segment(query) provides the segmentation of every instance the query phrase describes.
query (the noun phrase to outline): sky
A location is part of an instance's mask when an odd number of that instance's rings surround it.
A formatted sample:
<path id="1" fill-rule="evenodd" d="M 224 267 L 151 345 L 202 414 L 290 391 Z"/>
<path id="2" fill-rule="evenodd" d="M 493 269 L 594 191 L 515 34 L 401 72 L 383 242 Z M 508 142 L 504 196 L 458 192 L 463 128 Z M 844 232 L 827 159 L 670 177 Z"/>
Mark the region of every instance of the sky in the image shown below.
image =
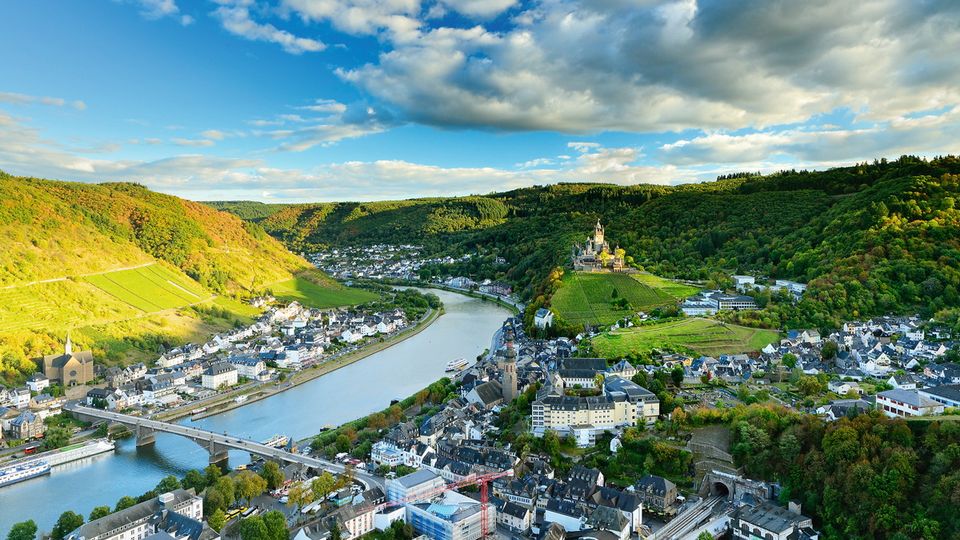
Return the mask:
<path id="1" fill-rule="evenodd" d="M 19 175 L 88 182 L 131 181 L 193 200 L 354 201 L 487 193 L 525 186 L 574 181 L 673 184 L 710 180 L 729 172 L 831 167 L 905 154 L 932 156 L 960 152 L 960 6 L 956 0 L 582 0 L 34 0 L 0 2 L 0 170 Z"/>

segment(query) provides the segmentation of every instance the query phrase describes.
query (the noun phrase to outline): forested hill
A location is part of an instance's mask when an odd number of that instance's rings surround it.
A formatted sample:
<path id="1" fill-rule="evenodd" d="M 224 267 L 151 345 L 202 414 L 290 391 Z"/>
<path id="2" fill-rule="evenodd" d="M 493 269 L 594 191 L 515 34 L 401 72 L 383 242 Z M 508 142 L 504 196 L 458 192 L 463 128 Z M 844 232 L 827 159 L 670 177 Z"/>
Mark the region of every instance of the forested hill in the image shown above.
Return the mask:
<path id="1" fill-rule="evenodd" d="M 843 319 L 917 309 L 929 314 L 960 305 L 960 215 L 956 206 L 960 160 L 953 156 L 927 160 L 906 156 L 899 159 L 821 171 L 786 171 L 764 176 L 743 174 L 707 183 L 672 187 L 651 185 L 561 184 L 472 197 L 363 203 L 276 205 L 242 202 L 216 204 L 220 208 L 246 216 L 295 249 L 311 249 L 319 246 L 376 242 L 424 244 L 432 252 L 470 252 L 479 249 L 488 255 L 466 268 L 486 277 L 497 277 L 498 268 L 492 264 L 494 254 L 505 257 L 510 265 L 499 270 L 501 277 L 515 284 L 525 297 L 548 302 L 550 291 L 541 285 L 554 266 L 566 264 L 572 243 L 584 239 L 598 218 L 607 226 L 607 240 L 626 249 L 634 264 L 661 275 L 706 280 L 716 273 L 750 273 L 810 282 L 809 295 L 796 308 L 762 315 L 768 324 L 834 326 Z"/>
<path id="2" fill-rule="evenodd" d="M 79 348 L 93 348 L 98 362 L 154 358 L 159 346 L 172 346 L 186 340 L 209 338 L 209 334 L 248 320 L 254 311 L 239 300 L 265 291 L 274 283 L 291 280 L 295 274 L 332 288 L 342 288 L 253 224 L 205 205 L 153 192 L 137 184 L 119 183 L 93 185 L 11 176 L 0 172 L 0 380 L 15 381 L 36 368 L 30 358 L 58 351 L 68 330 Z"/>

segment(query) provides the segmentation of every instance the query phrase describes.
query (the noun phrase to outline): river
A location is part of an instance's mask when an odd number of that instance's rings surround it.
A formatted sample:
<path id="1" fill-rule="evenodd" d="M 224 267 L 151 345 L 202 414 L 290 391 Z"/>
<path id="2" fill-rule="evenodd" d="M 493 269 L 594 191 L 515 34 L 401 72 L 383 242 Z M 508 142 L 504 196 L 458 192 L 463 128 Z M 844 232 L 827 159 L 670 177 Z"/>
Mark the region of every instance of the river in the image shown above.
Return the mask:
<path id="1" fill-rule="evenodd" d="M 492 337 L 510 312 L 492 303 L 450 292 L 430 290 L 443 300 L 446 312 L 429 327 L 413 337 L 348 366 L 263 400 L 196 422 L 184 419 L 182 423 L 255 440 L 264 440 L 276 434 L 285 434 L 298 440 L 316 434 L 324 425 L 337 425 L 387 407 L 392 399 L 407 397 L 443 376 L 446 362 L 461 357 L 472 360 L 491 344 Z M 208 453 L 189 440 L 174 435 L 158 434 L 154 446 L 136 448 L 134 439 L 119 441 L 115 453 L 90 458 L 55 468 L 49 476 L 30 480 L 0 489 L 0 538 L 5 538 L 13 523 L 33 518 L 41 531 L 49 532 L 62 511 L 72 510 L 86 517 L 96 505 L 113 505 L 124 495 L 137 496 L 153 488 L 164 476 L 172 474 L 181 477 L 191 468 L 201 469 L 207 465 Z M 230 465 L 249 462 L 249 456 L 244 452 L 231 452 Z"/>

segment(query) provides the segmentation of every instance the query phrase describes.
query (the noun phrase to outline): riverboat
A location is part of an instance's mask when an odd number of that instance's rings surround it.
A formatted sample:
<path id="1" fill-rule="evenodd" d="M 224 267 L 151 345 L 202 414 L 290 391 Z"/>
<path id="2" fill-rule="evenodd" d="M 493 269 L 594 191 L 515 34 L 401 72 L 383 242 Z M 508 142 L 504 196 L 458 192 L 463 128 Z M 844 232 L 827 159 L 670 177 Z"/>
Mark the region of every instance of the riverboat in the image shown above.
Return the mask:
<path id="1" fill-rule="evenodd" d="M 33 460 L 33 461 L 0 467 L 0 487 L 2 487 L 50 473 L 51 467 L 47 462 L 40 460 Z"/>
<path id="2" fill-rule="evenodd" d="M 454 360 L 450 361 L 446 366 L 446 372 L 454 372 L 461 371 L 467 367 L 469 363 L 465 358 L 461 358 Z"/>

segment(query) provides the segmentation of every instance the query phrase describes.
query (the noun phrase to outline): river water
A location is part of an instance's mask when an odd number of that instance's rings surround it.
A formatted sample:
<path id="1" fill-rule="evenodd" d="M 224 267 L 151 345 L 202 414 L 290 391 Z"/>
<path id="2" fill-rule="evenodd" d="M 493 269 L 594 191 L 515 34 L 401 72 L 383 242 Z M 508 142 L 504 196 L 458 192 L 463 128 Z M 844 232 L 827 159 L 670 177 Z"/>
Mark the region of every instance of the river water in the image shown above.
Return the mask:
<path id="1" fill-rule="evenodd" d="M 263 400 L 196 422 L 184 419 L 182 423 L 255 440 L 264 440 L 278 433 L 299 439 L 316 434 L 324 425 L 337 425 L 387 407 L 391 399 L 407 397 L 443 376 L 446 362 L 461 357 L 472 360 L 490 345 L 493 335 L 510 313 L 493 303 L 449 292 L 432 290 L 445 304 L 445 313 L 429 327 L 413 337 L 348 366 Z M 203 469 L 208 463 L 208 453 L 189 440 L 171 434 L 157 434 L 155 446 L 136 448 L 133 438 L 120 441 L 114 453 L 94 457 L 57 467 L 47 476 L 0 488 L 0 538 L 5 538 L 13 523 L 33 518 L 41 531 L 49 532 L 63 510 L 72 510 L 86 517 L 96 505 L 113 505 L 124 495 L 137 496 L 153 488 L 164 476 L 172 474 L 181 477 L 191 468 Z M 249 455 L 237 451 L 230 454 L 230 465 L 249 462 Z"/>

